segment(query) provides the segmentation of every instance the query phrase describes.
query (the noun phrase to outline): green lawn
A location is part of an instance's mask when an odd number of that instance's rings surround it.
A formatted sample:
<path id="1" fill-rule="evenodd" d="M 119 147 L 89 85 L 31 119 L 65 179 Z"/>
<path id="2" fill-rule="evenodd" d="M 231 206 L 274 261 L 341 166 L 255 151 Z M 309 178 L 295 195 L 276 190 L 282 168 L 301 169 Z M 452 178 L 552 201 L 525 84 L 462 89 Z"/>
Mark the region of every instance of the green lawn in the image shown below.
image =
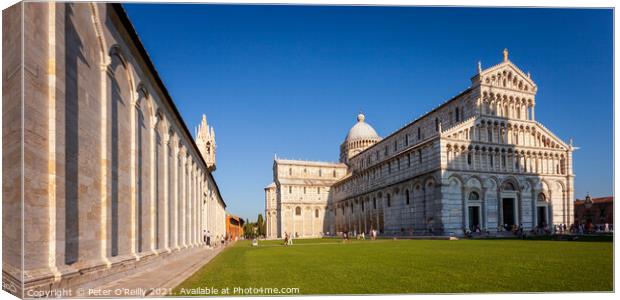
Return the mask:
<path id="1" fill-rule="evenodd" d="M 397 240 L 355 241 L 344 245 L 337 239 L 315 239 L 311 240 L 295 240 L 295 245 L 288 247 L 281 246 L 279 241 L 262 241 L 259 247 L 251 247 L 249 241 L 241 241 L 225 250 L 212 261 L 173 290 L 173 294 L 180 295 L 192 288 L 216 288 L 219 294 L 228 286 L 231 295 L 235 287 L 272 288 L 299 288 L 299 294 L 376 294 L 401 293 L 515 292 L 570 291 L 611 291 L 613 287 L 613 244 L 608 242 L 537 241 L 531 240 L 462 240 L 454 241 L 432 240 Z M 202 295 L 212 293 L 203 291 Z"/>

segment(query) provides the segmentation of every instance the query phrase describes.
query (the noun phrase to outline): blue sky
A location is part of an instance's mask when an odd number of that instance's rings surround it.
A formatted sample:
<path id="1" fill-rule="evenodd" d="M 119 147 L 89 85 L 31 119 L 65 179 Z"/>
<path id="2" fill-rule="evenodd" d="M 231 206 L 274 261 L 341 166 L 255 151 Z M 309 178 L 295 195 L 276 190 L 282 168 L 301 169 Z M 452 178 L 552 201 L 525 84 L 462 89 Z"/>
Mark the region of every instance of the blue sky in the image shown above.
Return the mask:
<path id="1" fill-rule="evenodd" d="M 531 73 L 539 88 L 536 98 L 536 118 L 566 142 L 571 136 L 580 148 L 574 154 L 575 189 L 577 197 L 611 195 L 613 191 L 612 178 L 613 63 L 612 26 L 612 10 L 444 8 L 413 7 L 264 6 L 195 4 L 191 5 L 125 4 L 127 12 L 158 71 L 188 126 L 193 130 L 204 112 L 209 123 L 215 127 L 217 142 L 217 169 L 214 175 L 231 213 L 253 220 L 264 210 L 264 187 L 272 181 L 272 166 L 274 153 L 283 158 L 337 161 L 340 145 L 360 110 L 366 114 L 366 119 L 381 136 L 385 136 L 467 88 L 480 60 L 484 68 L 501 62 L 503 48 L 509 48 L 511 60 L 523 70 Z"/>

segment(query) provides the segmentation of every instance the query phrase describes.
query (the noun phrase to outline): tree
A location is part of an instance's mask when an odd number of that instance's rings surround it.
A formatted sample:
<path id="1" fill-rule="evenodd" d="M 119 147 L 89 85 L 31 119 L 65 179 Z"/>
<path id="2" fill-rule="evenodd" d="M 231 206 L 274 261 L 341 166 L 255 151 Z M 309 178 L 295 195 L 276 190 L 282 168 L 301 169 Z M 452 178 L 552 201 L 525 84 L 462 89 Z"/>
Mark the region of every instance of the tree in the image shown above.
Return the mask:
<path id="1" fill-rule="evenodd" d="M 256 224 L 257 228 L 257 232 L 258 236 L 262 236 L 265 235 L 265 225 L 262 214 L 259 213 L 258 215 Z"/>

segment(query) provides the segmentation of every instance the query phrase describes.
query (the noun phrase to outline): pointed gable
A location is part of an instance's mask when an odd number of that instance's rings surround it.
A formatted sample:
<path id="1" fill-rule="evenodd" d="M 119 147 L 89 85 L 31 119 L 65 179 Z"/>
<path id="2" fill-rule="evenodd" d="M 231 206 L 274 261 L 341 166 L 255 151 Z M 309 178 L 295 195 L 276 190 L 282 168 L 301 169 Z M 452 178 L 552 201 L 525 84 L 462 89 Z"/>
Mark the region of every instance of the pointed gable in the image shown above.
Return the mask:
<path id="1" fill-rule="evenodd" d="M 529 74 L 526 74 L 510 61 L 508 60 L 484 70 L 480 73 L 478 79 L 481 84 L 492 86 L 517 90 L 524 92 L 536 93 L 537 87 Z"/>

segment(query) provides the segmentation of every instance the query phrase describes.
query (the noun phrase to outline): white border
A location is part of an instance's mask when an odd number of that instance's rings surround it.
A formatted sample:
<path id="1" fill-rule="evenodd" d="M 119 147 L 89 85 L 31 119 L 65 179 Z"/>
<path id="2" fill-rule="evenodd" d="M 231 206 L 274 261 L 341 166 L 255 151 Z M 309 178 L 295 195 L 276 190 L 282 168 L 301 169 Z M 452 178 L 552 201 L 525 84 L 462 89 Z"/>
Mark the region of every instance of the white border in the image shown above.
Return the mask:
<path id="1" fill-rule="evenodd" d="M 572 0 L 559 1 L 555 0 L 497 0 L 493 1 L 485 0 L 454 0 L 450 1 L 442 0 L 431 1 L 427 0 L 386 0 L 382 1 L 374 0 L 342 0 L 338 1 L 332 0 L 317 0 L 309 1 L 289 0 L 285 1 L 273 0 L 262 1 L 252 0 L 237 1 L 231 0 L 207 1 L 152 0 L 148 1 L 134 1 L 122 1 L 128 3 L 153 3 L 157 2 L 164 3 L 200 3 L 245 4 L 286 4 L 309 5 L 382 5 L 405 6 L 445 6 L 492 7 L 544 7 L 567 8 L 613 8 L 615 13 L 616 1 L 602 0 L 578 1 Z M 564 300 L 582 300 L 587 298 L 606 299 L 615 298 L 613 293 L 538 293 L 534 294 L 469 294 L 447 295 L 391 295 L 387 297 L 405 299 L 450 299 L 455 298 L 473 300 L 502 298 L 516 300 L 525 297 L 529 299 L 546 299 L 550 297 L 560 297 Z M 616 105 L 618 76 L 617 77 L 618 63 L 616 59 L 618 52 L 616 45 L 619 26 L 615 21 L 614 15 L 614 130 L 613 134 L 614 140 L 614 193 L 620 185 L 620 179 L 616 176 L 620 166 L 620 162 L 615 159 L 620 147 L 618 138 L 620 123 L 615 118 L 620 112 L 620 107 Z M 381 299 L 386 296 L 331 296 L 335 299 Z M 1 0 L 2 10 L 18 2 L 14 0 Z M 617 258 L 618 249 L 614 245 L 614 272 L 619 265 Z M 302 296 L 306 299 L 321 299 L 326 296 Z M 1 298 L 13 296 L 4 291 L 0 291 Z M 75 2 L 106 2 L 95 0 L 88 1 L 82 0 L 75 0 Z M 226 297 L 226 299 L 248 299 L 248 297 Z M 620 210 L 616 204 L 614 213 L 617 217 Z M 614 288 L 618 286 L 619 279 L 614 277 Z M 590 121 L 596 122 L 596 117 L 592 116 Z M 2 114 L 0 114 L 0 125 L 2 122 Z M 587 274 L 584 274 L 584 280 L 587 280 Z M 175 298 L 179 299 L 196 299 L 194 298 Z M 3 151 L 0 146 L 0 157 Z M 0 187 L 3 180 L 0 176 Z M 2 63 L 0 59 L 0 69 L 2 69 Z M 290 297 L 277 297 L 281 298 L 292 298 Z M 2 35 L 0 30 L 0 40 Z M 0 210 L 2 204 L 0 200 Z M 0 258 L 2 253 L 0 248 Z"/>

